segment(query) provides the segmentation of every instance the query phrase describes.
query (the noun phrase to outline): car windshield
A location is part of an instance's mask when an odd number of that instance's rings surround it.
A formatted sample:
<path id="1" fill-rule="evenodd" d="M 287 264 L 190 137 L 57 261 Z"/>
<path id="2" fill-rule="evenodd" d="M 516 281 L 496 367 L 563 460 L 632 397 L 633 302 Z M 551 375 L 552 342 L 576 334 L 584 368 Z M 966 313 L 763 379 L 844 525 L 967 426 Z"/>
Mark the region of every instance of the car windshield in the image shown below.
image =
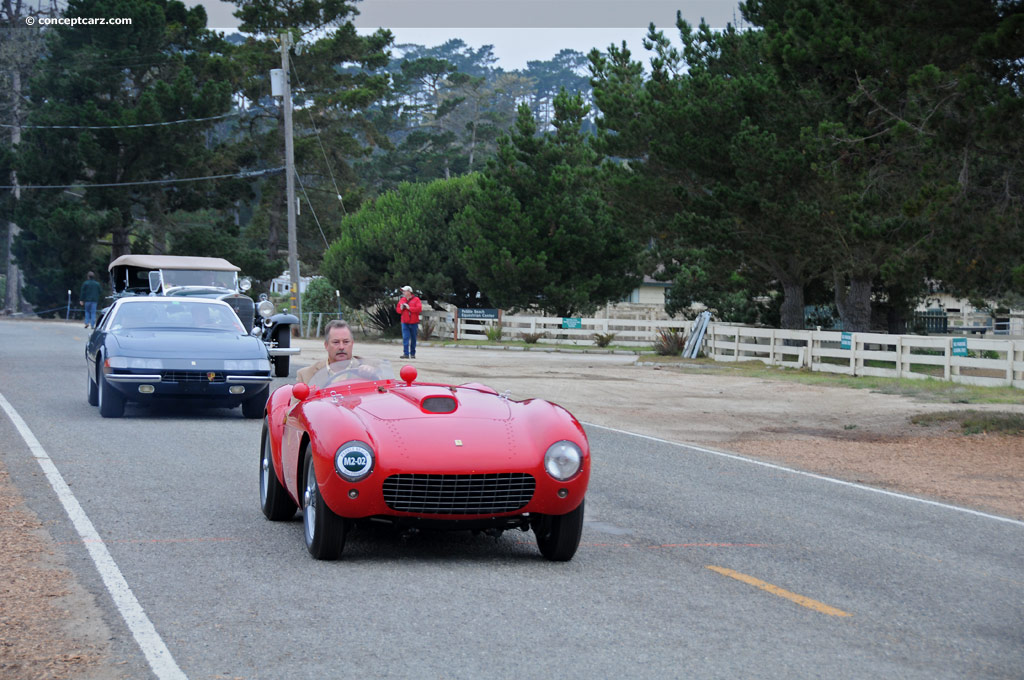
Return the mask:
<path id="1" fill-rule="evenodd" d="M 236 272 L 230 271 L 200 270 L 165 270 L 161 270 L 164 288 L 184 286 L 198 286 L 219 288 L 236 289 Z"/>
<path id="2" fill-rule="evenodd" d="M 215 332 L 226 332 L 236 334 L 246 334 L 245 329 L 232 309 L 225 304 L 214 304 L 183 299 L 179 300 L 143 300 L 126 302 L 119 307 L 110 321 L 109 331 L 137 329 L 199 329 Z"/>
<path id="3" fill-rule="evenodd" d="M 311 388 L 320 389 L 341 384 L 394 379 L 395 377 L 390 362 L 386 360 L 366 359 L 356 357 L 351 360 L 331 363 L 316 373 L 308 383 Z"/>

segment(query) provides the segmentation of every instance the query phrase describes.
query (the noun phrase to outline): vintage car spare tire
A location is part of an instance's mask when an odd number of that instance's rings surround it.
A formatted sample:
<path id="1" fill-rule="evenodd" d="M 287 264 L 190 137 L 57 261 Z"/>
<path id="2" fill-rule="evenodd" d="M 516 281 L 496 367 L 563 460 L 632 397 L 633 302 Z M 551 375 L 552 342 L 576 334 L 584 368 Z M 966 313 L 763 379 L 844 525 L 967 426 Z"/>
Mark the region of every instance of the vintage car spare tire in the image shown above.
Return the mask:
<path id="1" fill-rule="evenodd" d="M 273 358 L 275 373 L 275 377 L 288 377 L 290 368 L 290 355 L 280 355 Z M 278 348 L 289 348 L 291 339 L 291 330 L 290 326 L 283 326 L 278 329 L 276 333 L 277 345 Z"/>
<path id="2" fill-rule="evenodd" d="M 348 526 L 346 520 L 335 514 L 325 503 L 318 487 L 315 472 L 311 445 L 307 443 L 305 450 L 304 478 L 302 504 L 305 543 L 308 551 L 317 560 L 334 560 L 340 556 L 344 547 Z"/>

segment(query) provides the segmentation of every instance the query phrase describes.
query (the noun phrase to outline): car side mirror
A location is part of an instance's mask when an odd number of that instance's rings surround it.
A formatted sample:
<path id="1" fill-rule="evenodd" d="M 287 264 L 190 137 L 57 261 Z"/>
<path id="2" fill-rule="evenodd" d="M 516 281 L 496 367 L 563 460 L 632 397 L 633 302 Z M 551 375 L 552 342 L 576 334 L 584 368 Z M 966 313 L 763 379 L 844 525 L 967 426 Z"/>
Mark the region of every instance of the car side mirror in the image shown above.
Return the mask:
<path id="1" fill-rule="evenodd" d="M 258 338 L 262 336 L 262 329 L 259 325 L 254 325 L 250 331 L 250 335 Z"/>
<path id="2" fill-rule="evenodd" d="M 302 401 L 308 398 L 311 390 L 307 384 L 301 382 L 296 384 L 292 388 L 292 396 L 298 400 Z"/>

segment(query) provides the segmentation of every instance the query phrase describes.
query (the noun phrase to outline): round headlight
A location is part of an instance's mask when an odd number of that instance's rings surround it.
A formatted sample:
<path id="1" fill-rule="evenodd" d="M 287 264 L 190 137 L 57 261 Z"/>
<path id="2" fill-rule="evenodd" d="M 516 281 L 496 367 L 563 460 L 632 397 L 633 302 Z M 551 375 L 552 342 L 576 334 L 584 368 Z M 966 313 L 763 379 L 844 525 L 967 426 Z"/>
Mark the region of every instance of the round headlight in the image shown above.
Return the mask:
<path id="1" fill-rule="evenodd" d="M 335 457 L 335 467 L 337 474 L 347 481 L 354 482 L 359 481 L 369 475 L 373 468 L 374 460 L 372 450 L 368 444 L 354 439 L 342 445 L 337 451 Z"/>
<path id="2" fill-rule="evenodd" d="M 238 285 L 240 291 L 245 292 L 251 288 L 252 284 L 251 279 L 247 278 L 243 278 L 239 280 Z"/>
<path id="3" fill-rule="evenodd" d="M 568 480 L 579 471 L 582 463 L 582 452 L 576 444 L 566 440 L 562 440 L 551 445 L 546 451 L 544 461 L 545 468 L 549 475 L 560 481 Z"/>
<path id="4" fill-rule="evenodd" d="M 275 310 L 274 304 L 268 300 L 264 300 L 257 304 L 257 310 L 260 316 L 265 319 L 270 318 L 274 314 Z"/>

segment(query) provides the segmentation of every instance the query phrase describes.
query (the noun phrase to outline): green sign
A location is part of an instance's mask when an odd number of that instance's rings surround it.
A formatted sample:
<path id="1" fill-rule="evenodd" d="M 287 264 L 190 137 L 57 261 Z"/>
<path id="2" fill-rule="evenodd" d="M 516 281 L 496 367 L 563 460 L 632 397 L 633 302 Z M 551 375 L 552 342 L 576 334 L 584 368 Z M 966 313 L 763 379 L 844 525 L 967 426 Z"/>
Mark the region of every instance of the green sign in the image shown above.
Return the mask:
<path id="1" fill-rule="evenodd" d="M 578 318 L 570 318 L 562 317 L 562 329 L 578 329 L 582 328 L 582 319 L 577 317 Z"/>
<path id="2" fill-rule="evenodd" d="M 841 349 L 848 350 L 852 348 L 852 333 L 848 332 L 843 332 L 841 336 Z"/>
<path id="3" fill-rule="evenodd" d="M 968 356 L 967 343 L 967 338 L 952 338 L 952 352 L 953 356 Z"/>

